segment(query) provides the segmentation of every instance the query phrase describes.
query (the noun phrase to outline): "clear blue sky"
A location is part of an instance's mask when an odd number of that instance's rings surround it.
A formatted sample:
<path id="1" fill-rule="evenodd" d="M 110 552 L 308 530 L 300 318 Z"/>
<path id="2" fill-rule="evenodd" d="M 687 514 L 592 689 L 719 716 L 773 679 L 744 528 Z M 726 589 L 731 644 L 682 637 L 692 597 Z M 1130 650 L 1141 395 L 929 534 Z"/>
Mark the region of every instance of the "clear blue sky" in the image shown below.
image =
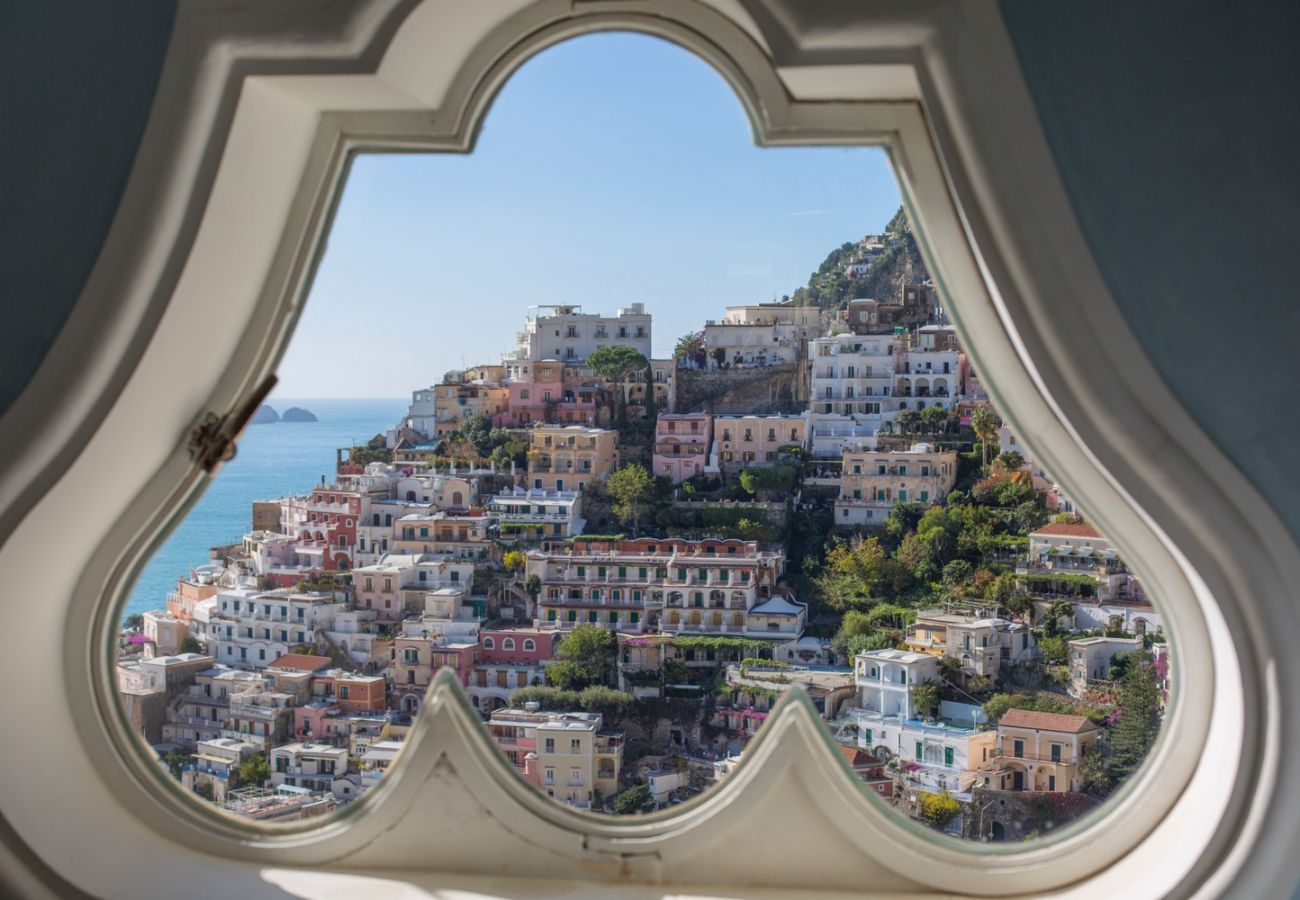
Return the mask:
<path id="1" fill-rule="evenodd" d="M 802 285 L 833 247 L 882 229 L 901 201 L 884 152 L 873 148 L 757 148 L 741 105 L 730 88 L 705 62 L 667 42 L 639 35 L 607 34 L 571 40 L 532 59 L 506 84 L 488 115 L 476 148 L 471 155 L 368 155 L 355 162 L 310 299 L 281 367 L 278 395 L 295 398 L 408 396 L 411 390 L 436 383 L 447 369 L 494 361 L 511 346 L 530 305 L 568 303 L 610 314 L 629 302 L 642 301 L 653 315 L 654 355 L 668 356 L 678 336 L 722 315 L 727 305 L 772 301 Z"/>

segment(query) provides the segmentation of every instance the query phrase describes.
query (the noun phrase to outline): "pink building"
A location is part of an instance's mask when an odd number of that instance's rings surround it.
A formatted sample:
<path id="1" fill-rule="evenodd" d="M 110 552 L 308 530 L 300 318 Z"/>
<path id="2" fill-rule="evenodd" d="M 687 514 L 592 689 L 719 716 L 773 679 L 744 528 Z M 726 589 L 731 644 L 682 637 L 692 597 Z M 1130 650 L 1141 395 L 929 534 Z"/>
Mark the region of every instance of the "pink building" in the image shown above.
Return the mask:
<path id="1" fill-rule="evenodd" d="M 307 704 L 295 708 L 293 726 L 295 738 L 310 738 L 317 741 L 327 742 L 337 736 L 344 736 L 348 734 L 348 725 L 343 712 L 340 707 L 327 700 L 315 700 Z"/>
<path id="2" fill-rule="evenodd" d="M 494 417 L 494 424 L 498 427 L 510 427 L 539 422 L 549 422 L 564 396 L 565 390 L 563 380 L 564 364 L 556 361 L 538 361 L 526 365 L 519 377 L 507 384 L 507 409 Z"/>
<path id="3" fill-rule="evenodd" d="M 706 465 L 712 434 L 712 416 L 707 413 L 686 413 L 674 414 L 667 413 L 658 415 L 652 466 L 654 475 L 667 475 L 676 484 L 703 473 Z"/>
<path id="4" fill-rule="evenodd" d="M 526 666 L 538 666 L 554 657 L 554 651 L 561 635 L 555 629 L 542 629 L 530 627 L 518 627 L 487 630 L 483 630 L 480 635 L 480 662 L 484 664 L 502 664 Z"/>

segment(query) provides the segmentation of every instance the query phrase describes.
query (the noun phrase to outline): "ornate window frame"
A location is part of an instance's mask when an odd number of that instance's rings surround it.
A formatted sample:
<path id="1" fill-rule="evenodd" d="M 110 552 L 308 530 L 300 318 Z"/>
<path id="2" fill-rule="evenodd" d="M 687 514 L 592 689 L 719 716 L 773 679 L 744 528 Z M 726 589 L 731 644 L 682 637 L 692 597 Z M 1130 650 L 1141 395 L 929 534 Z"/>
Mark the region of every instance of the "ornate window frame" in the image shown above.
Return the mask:
<path id="1" fill-rule="evenodd" d="M 1300 552 L 1260 493 L 1217 450 L 1156 375 L 1095 268 L 1058 180 L 993 2 L 960 0 L 820 11 L 772 0 L 545 0 L 529 4 L 359 1 L 314 35 L 261 10 L 231 11 L 207 0 L 183 6 L 145 142 L 105 251 L 49 360 L 2 426 L 13 464 L 0 474 L 0 560 L 15 597 L 33 597 L 24 646 L 0 659 L 11 684 L 40 685 L 11 703 L 9 714 L 40 724 L 47 749 L 1 748 L 0 803 L 9 825 L 36 857 L 81 887 L 108 895 L 159 895 L 182 876 L 197 894 L 326 891 L 357 869 L 434 885 L 433 873 L 690 886 L 742 895 L 752 887 L 1036 895 L 1078 884 L 1131 897 L 1215 892 L 1286 893 L 1298 867 L 1287 847 L 1300 813 L 1285 806 L 1300 779 L 1279 757 L 1300 730 L 1277 687 L 1299 683 L 1300 654 L 1287 653 L 1300 626 L 1285 599 Z M 351 156 L 358 152 L 468 152 L 493 95 L 522 62 L 548 45 L 594 30 L 634 30 L 664 37 L 702 56 L 734 87 L 761 144 L 877 144 L 888 149 L 929 262 L 985 383 L 1014 425 L 1119 544 L 1163 604 L 1178 665 L 1168 724 L 1148 766 L 1098 815 L 1025 849 L 958 845 L 898 819 L 869 800 L 800 694 L 782 703 L 727 783 L 687 807 L 626 822 L 591 818 L 550 802 L 514 777 L 451 677 L 436 678 L 399 767 L 343 816 L 274 831 L 208 816 L 160 777 L 117 713 L 110 625 L 130 581 L 168 526 L 184 515 L 206 482 L 190 437 L 205 420 L 215 441 L 273 371 L 304 300 Z M 54 558 L 48 544 L 70 505 L 79 509 L 82 532 Z M 170 864 L 143 868 L 131 863 L 144 849 Z M 777 832 L 782 853 L 737 852 L 768 843 Z M 52 415 L 32 404 L 57 395 Z"/>

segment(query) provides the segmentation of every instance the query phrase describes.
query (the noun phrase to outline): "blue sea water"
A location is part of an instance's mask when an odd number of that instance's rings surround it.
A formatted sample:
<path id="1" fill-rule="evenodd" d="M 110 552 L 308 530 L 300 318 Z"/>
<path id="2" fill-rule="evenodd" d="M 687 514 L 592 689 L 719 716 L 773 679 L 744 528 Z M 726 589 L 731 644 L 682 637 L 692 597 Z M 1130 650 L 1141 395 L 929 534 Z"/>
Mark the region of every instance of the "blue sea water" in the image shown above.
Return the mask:
<path id="1" fill-rule="evenodd" d="M 324 475 L 333 480 L 336 449 L 364 442 L 389 428 L 405 414 L 406 399 L 301 399 L 273 397 L 267 402 L 280 413 L 293 405 L 312 411 L 319 420 L 313 423 L 282 422 L 248 426 L 238 442 L 237 457 L 222 468 L 197 503 L 146 565 L 131 592 L 123 614 L 128 615 L 164 607 L 166 594 L 175 587 L 176 578 L 208 560 L 209 547 L 237 541 L 251 527 L 251 501 L 304 493 Z"/>

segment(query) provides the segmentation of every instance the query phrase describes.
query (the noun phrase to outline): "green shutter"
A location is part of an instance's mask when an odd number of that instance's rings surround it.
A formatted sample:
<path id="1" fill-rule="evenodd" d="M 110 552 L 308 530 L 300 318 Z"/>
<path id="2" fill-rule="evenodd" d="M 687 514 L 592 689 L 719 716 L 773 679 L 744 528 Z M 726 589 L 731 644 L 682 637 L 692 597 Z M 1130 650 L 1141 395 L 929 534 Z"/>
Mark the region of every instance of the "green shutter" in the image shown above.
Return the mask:
<path id="1" fill-rule="evenodd" d="M 921 741 L 917 741 L 915 744 L 915 759 L 919 762 L 923 761 L 924 757 L 923 752 L 923 745 Z"/>
<path id="2" fill-rule="evenodd" d="M 954 748 L 946 747 L 944 750 L 944 758 L 945 766 L 951 768 L 954 764 Z"/>

